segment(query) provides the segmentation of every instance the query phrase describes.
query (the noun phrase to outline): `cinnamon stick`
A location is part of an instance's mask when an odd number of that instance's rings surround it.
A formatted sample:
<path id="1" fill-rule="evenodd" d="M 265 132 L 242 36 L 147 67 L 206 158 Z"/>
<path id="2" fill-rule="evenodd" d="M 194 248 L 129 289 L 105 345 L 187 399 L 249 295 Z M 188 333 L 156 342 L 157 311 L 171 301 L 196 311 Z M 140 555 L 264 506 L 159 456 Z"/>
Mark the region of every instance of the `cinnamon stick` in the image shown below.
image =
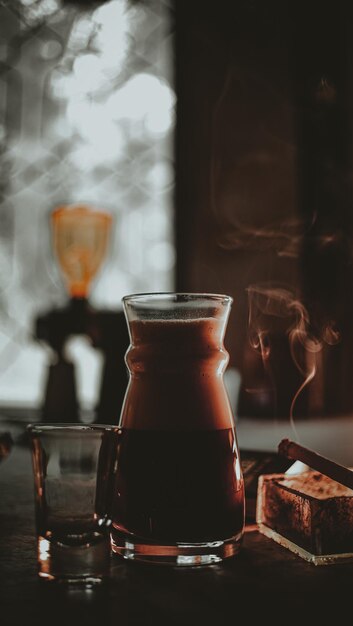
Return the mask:
<path id="1" fill-rule="evenodd" d="M 287 458 L 300 461 L 307 465 L 314 470 L 318 471 L 335 481 L 353 490 L 353 472 L 346 467 L 339 464 L 299 444 L 288 439 L 283 439 L 278 446 L 278 453 Z"/>

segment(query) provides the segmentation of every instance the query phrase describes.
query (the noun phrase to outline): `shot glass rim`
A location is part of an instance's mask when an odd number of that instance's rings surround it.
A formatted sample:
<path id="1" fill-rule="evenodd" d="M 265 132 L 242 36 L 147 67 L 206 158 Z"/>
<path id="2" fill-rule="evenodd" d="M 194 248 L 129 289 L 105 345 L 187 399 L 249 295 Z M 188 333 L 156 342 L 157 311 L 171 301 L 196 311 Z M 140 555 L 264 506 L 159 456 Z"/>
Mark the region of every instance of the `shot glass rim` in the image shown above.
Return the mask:
<path id="1" fill-rule="evenodd" d="M 103 424 L 82 424 L 66 422 L 61 423 L 59 422 L 54 423 L 40 422 L 35 422 L 27 425 L 26 429 L 31 434 L 39 434 L 49 432 L 58 432 L 63 433 L 65 430 L 69 432 L 117 432 L 121 429 L 117 425 Z"/>

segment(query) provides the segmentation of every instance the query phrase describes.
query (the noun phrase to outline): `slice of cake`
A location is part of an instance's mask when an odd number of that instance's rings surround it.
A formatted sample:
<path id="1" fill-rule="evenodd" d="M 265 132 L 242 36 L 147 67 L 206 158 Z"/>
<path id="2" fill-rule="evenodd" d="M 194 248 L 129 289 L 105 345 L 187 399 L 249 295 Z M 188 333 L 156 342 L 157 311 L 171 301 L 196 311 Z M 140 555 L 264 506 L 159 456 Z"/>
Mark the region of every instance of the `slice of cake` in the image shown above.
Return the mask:
<path id="1" fill-rule="evenodd" d="M 316 563 L 333 561 L 329 558 L 315 560 L 315 556 L 347 555 L 351 552 L 353 557 L 353 490 L 348 488 L 316 471 L 308 471 L 301 474 L 290 476 L 283 474 L 262 475 L 259 480 L 257 507 L 257 521 L 260 531 L 278 541 L 301 556 Z"/>

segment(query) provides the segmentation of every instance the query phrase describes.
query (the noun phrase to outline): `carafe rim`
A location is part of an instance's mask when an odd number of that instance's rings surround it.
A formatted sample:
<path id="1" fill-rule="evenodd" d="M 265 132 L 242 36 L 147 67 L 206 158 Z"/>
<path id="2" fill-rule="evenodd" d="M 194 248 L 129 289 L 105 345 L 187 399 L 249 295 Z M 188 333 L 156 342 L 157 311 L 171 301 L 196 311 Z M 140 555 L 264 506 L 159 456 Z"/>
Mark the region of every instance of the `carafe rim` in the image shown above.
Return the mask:
<path id="1" fill-rule="evenodd" d="M 233 298 L 226 294 L 222 294 L 202 292 L 185 292 L 171 291 L 169 292 L 147 292 L 135 293 L 126 295 L 122 298 L 122 302 L 138 302 L 147 299 L 151 300 L 164 298 L 170 302 L 191 301 L 201 299 L 205 300 L 221 302 L 225 304 L 233 304 Z"/>

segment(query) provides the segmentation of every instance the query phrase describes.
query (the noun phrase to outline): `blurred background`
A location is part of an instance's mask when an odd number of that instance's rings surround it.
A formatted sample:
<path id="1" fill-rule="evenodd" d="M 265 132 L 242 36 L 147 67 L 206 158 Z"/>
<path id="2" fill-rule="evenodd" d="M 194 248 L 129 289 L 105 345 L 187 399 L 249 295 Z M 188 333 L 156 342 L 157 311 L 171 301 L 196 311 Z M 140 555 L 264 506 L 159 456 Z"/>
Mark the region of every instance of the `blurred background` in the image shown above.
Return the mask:
<path id="1" fill-rule="evenodd" d="M 62 323 L 47 313 L 67 309 L 68 294 L 53 243 L 52 211 L 59 205 L 87 205 L 109 213 L 112 218 L 106 254 L 89 290 L 89 305 L 100 314 L 121 314 L 121 297 L 127 293 L 170 290 L 227 293 L 235 298 L 225 343 L 230 354 L 229 391 L 239 417 L 287 420 L 351 415 L 353 407 L 352 377 L 353 367 L 353 195 L 352 191 L 353 53 L 353 9 L 350 1 L 232 0 L 140 0 L 76 1 L 53 0 L 1 0 L 0 9 L 0 404 L 5 415 L 43 408 L 49 363 L 53 364 L 53 342 L 47 327 Z M 79 410 L 94 415 L 100 395 L 106 355 L 94 333 L 74 325 L 65 331 L 65 360 L 74 364 Z M 122 358 L 126 337 L 116 335 Z"/>
<path id="2" fill-rule="evenodd" d="M 51 213 L 57 205 L 79 202 L 107 210 L 113 218 L 107 255 L 90 295 L 93 306 L 121 309 L 121 297 L 129 292 L 169 290 L 174 286 L 175 256 L 172 197 L 174 181 L 173 133 L 175 124 L 175 110 L 173 33 L 174 25 L 170 3 L 159 1 L 133 3 L 123 0 L 104 2 L 16 1 L 0 5 L 0 138 L 1 144 L 0 203 L 0 301 L 0 404 L 5 407 L 38 407 L 42 403 L 46 367 L 51 357 L 47 343 L 35 341 L 35 318 L 41 313 L 64 304 L 67 298 L 64 282 L 53 250 Z M 101 352 L 92 348 L 89 338 L 72 334 L 66 345 L 68 355 L 75 363 L 79 402 L 83 408 L 90 409 L 96 405 L 102 366 Z"/>

